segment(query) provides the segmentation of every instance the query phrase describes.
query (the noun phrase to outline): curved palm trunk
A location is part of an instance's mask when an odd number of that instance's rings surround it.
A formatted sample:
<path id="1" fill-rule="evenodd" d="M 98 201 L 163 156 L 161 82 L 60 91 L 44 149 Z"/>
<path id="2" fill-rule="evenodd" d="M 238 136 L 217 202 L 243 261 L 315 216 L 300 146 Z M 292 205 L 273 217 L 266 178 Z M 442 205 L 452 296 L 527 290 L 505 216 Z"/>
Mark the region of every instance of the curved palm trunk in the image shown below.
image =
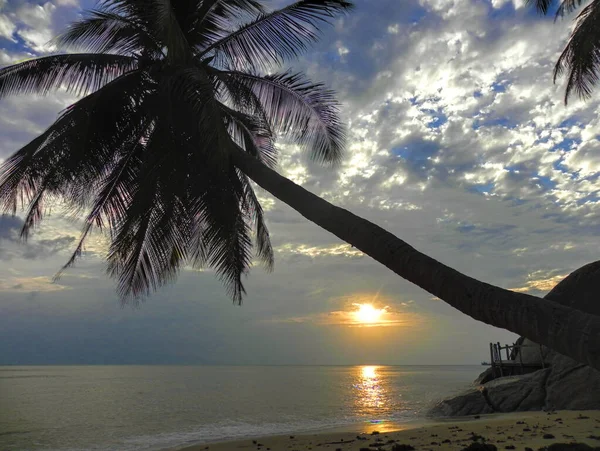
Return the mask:
<path id="1" fill-rule="evenodd" d="M 530 295 L 514 292 L 485 283 L 467 276 L 418 251 L 411 246 L 380 227 L 343 209 L 333 205 L 273 171 L 253 157 L 237 149 L 232 155 L 234 164 L 260 186 L 307 218 L 386 266 L 401 277 L 415 284 L 473 318 L 491 325 L 509 330 L 553 349 L 563 354 L 600 370 L 600 316 L 596 316 Z"/>

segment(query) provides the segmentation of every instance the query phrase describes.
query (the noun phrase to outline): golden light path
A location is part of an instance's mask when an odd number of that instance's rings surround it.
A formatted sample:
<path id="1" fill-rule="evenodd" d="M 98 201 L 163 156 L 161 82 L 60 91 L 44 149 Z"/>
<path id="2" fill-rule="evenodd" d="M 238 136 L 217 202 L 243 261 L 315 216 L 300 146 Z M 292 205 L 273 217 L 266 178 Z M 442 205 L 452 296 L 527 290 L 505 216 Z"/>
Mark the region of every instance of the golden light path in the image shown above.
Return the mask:
<path id="1" fill-rule="evenodd" d="M 355 387 L 355 397 L 354 402 L 358 412 L 364 418 L 370 423 L 374 430 L 385 431 L 387 421 L 389 414 L 389 402 L 386 383 L 382 378 L 381 372 L 384 368 L 377 366 L 362 366 L 356 368 L 354 389 Z"/>

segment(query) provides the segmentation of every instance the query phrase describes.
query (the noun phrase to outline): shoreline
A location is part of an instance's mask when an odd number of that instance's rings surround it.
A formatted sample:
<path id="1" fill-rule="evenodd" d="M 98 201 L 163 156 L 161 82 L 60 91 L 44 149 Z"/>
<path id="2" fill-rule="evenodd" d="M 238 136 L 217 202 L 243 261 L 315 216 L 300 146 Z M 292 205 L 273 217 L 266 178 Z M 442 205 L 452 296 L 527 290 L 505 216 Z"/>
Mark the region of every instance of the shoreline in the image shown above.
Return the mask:
<path id="1" fill-rule="evenodd" d="M 569 443 L 574 442 L 585 443 L 593 447 L 600 446 L 600 411 L 584 411 L 530 412 L 502 413 L 458 418 L 418 419 L 406 423 L 360 424 L 314 432 L 269 436 L 263 436 L 227 441 L 207 442 L 170 448 L 173 451 L 197 451 L 206 450 L 217 451 L 240 450 L 281 451 L 327 450 L 358 451 L 362 448 L 389 451 L 394 444 L 411 445 L 417 451 L 444 451 L 448 450 L 459 451 L 475 441 L 493 444 L 500 450 L 505 449 L 523 451 L 527 448 L 535 450 L 556 443 Z"/>

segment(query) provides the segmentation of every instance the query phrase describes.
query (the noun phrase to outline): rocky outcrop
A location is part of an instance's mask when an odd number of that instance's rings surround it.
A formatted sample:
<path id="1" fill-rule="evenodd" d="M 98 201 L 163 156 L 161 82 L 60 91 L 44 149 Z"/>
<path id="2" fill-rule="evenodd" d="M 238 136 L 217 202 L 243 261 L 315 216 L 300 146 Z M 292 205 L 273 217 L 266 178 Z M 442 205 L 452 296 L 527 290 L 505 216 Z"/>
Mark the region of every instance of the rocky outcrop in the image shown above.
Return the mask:
<path id="1" fill-rule="evenodd" d="M 600 409 L 600 372 L 586 365 L 581 364 L 569 358 L 557 353 L 551 361 L 551 372 L 546 385 L 547 394 L 545 404 L 546 409 L 560 409 L 577 410 Z"/>
<path id="2" fill-rule="evenodd" d="M 531 346 L 521 349 L 521 357 L 524 363 L 537 363 L 543 360 L 548 367 L 529 374 L 492 379 L 491 369 L 487 370 L 478 377 L 472 389 L 437 404 L 429 413 L 433 416 L 461 416 L 486 413 L 560 409 L 573 410 L 600 409 L 600 372 L 594 369 L 544 347 L 540 350 L 538 345 L 524 338 L 520 338 L 522 344 Z M 572 273 L 544 297 L 551 302 L 557 302 L 596 315 L 600 315 L 600 261 L 585 266 Z"/>
<path id="3" fill-rule="evenodd" d="M 494 371 L 492 367 L 491 367 L 482 372 L 474 382 L 474 385 L 477 386 L 482 385 L 490 381 L 494 380 Z"/>
<path id="4" fill-rule="evenodd" d="M 496 379 L 485 384 L 477 386 L 452 398 L 440 402 L 430 411 L 430 415 L 438 417 L 459 416 L 503 412 L 538 410 L 544 405 L 546 395 L 545 384 L 549 374 L 550 368 L 521 376 L 512 376 Z"/>

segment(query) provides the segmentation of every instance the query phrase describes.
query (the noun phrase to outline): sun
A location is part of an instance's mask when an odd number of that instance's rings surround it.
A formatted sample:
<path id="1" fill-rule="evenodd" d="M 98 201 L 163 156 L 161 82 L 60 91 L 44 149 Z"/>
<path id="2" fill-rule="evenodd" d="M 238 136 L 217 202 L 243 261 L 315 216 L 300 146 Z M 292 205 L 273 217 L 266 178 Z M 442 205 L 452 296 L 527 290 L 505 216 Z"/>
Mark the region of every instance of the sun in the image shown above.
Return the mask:
<path id="1" fill-rule="evenodd" d="M 386 308 L 380 309 L 376 308 L 370 304 L 355 304 L 359 309 L 353 312 L 352 312 L 356 321 L 356 322 L 364 324 L 375 324 L 381 322 L 382 317 L 386 312 Z"/>

